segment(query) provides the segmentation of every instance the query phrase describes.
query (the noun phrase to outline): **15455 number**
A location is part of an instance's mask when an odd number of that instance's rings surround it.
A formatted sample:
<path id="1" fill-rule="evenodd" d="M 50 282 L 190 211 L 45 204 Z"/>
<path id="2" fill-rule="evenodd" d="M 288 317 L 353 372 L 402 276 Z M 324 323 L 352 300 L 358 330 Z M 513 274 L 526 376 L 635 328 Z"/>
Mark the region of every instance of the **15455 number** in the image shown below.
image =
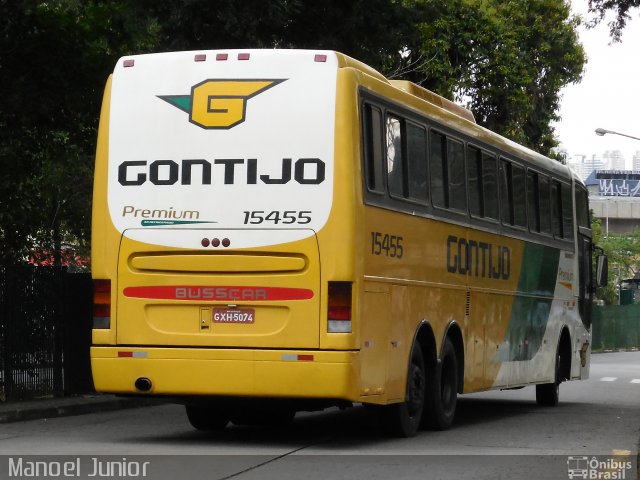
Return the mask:
<path id="1" fill-rule="evenodd" d="M 311 222 L 311 211 L 244 211 L 244 224 L 260 224 L 264 223 L 283 224 L 307 224 Z"/>
<path id="2" fill-rule="evenodd" d="M 388 257 L 397 258 L 402 258 L 404 252 L 402 243 L 403 241 L 403 236 L 391 235 L 386 233 L 376 232 L 371 232 L 371 254 L 376 255 L 381 255 L 383 254 Z"/>

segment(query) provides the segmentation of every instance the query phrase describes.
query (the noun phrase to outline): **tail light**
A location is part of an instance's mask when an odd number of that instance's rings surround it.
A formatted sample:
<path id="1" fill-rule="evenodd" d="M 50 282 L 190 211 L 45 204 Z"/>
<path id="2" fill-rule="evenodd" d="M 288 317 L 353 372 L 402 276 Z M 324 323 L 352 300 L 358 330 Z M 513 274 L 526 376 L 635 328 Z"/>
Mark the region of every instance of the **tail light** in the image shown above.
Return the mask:
<path id="1" fill-rule="evenodd" d="M 111 309 L 111 280 L 94 280 L 94 291 L 93 314 L 93 329 L 110 329 Z"/>
<path id="2" fill-rule="evenodd" d="M 329 282 L 328 287 L 328 324 L 327 331 L 330 333 L 348 333 L 352 332 L 352 286 L 351 282 Z"/>

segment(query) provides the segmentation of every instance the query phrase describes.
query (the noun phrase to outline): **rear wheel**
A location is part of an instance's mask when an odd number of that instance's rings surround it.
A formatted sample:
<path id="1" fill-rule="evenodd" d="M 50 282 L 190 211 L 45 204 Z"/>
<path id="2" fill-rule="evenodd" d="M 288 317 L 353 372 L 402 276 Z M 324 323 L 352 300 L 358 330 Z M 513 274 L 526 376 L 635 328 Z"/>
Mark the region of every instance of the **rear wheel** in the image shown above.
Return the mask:
<path id="1" fill-rule="evenodd" d="M 559 401 L 560 368 L 561 362 L 561 357 L 559 353 L 556 354 L 555 377 L 555 381 L 552 383 L 536 385 L 536 401 L 539 406 L 556 406 Z"/>
<path id="2" fill-rule="evenodd" d="M 427 384 L 427 390 L 423 426 L 438 430 L 445 430 L 450 428 L 453 422 L 457 405 L 458 373 L 458 362 L 454 346 L 448 337 L 444 342 L 441 354 L 441 360 L 439 368 L 436 367 L 432 375 L 430 375 Z"/>
<path id="3" fill-rule="evenodd" d="M 229 419 L 227 415 L 216 411 L 214 409 L 198 405 L 186 405 L 185 407 L 188 420 L 195 429 L 203 431 L 210 431 L 221 430 L 225 428 L 229 422 Z"/>
<path id="4" fill-rule="evenodd" d="M 401 437 L 410 437 L 415 435 L 419 428 L 424 407 L 426 387 L 426 374 L 423 356 L 420 344 L 416 342 L 413 348 L 409 364 L 407 380 L 406 398 L 404 402 L 390 405 L 382 407 L 381 413 L 385 429 L 390 435 Z"/>

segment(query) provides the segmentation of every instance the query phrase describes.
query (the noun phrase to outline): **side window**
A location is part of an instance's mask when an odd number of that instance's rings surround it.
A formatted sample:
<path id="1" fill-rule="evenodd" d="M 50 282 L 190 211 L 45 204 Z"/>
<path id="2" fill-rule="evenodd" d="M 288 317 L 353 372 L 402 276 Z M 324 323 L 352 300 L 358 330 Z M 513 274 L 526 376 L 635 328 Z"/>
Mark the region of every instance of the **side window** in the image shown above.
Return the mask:
<path id="1" fill-rule="evenodd" d="M 428 197 L 427 172 L 426 132 L 424 128 L 407 122 L 406 130 L 407 144 L 408 189 L 409 197 L 416 200 L 426 201 Z"/>
<path id="2" fill-rule="evenodd" d="M 466 191 L 465 159 L 463 143 L 431 130 L 430 135 L 430 163 L 432 199 L 434 206 L 453 209 L 466 213 L 467 208 Z"/>
<path id="3" fill-rule="evenodd" d="M 501 217 L 502 223 L 510 225 L 513 223 L 513 211 L 512 194 L 511 171 L 511 163 L 501 158 L 500 167 L 500 187 L 501 209 Z"/>
<path id="4" fill-rule="evenodd" d="M 532 171 L 528 171 L 527 176 L 527 199 L 529 223 L 530 230 L 534 232 L 540 232 L 539 199 L 539 191 L 538 174 Z"/>
<path id="5" fill-rule="evenodd" d="M 472 216 L 488 218 L 498 220 L 497 182 L 496 161 L 494 156 L 471 145 L 467 150 L 467 166 L 468 200 L 469 210 Z"/>
<path id="6" fill-rule="evenodd" d="M 520 227 L 526 227 L 527 223 L 526 208 L 526 186 L 525 171 L 523 167 L 501 158 L 501 179 L 502 221 L 504 224 Z"/>
<path id="7" fill-rule="evenodd" d="M 576 212 L 576 216 L 578 224 L 581 227 L 591 228 L 590 223 L 588 198 L 588 194 L 587 190 L 580 186 L 576 186 L 575 194 Z"/>
<path id="8" fill-rule="evenodd" d="M 448 178 L 448 206 L 453 209 L 466 212 L 467 208 L 465 167 L 464 158 L 464 148 L 462 143 L 447 137 L 447 156 Z"/>
<path id="9" fill-rule="evenodd" d="M 561 183 L 562 201 L 562 211 L 563 233 L 563 238 L 568 239 L 573 239 L 574 234 L 573 229 L 574 224 L 573 221 L 573 206 L 571 190 L 571 186 L 567 184 Z"/>
<path id="10" fill-rule="evenodd" d="M 445 159 L 445 136 L 431 130 L 430 135 L 430 159 L 429 163 L 431 176 L 431 187 L 433 206 L 446 208 L 445 187 L 447 180 L 445 175 L 446 171 L 444 163 Z"/>
<path id="11" fill-rule="evenodd" d="M 499 220 L 498 193 L 497 168 L 497 162 L 496 157 L 483 151 L 482 156 L 482 182 L 484 201 L 484 216 L 495 220 Z"/>
<path id="12" fill-rule="evenodd" d="M 526 228 L 527 224 L 526 199 L 525 169 L 521 166 L 512 163 L 512 177 L 513 211 L 513 225 Z"/>
<path id="13" fill-rule="evenodd" d="M 370 104 L 365 104 L 364 109 L 364 146 L 366 185 L 368 190 L 380 193 L 384 193 L 384 179 L 382 147 L 382 113 L 379 108 Z"/>
<path id="14" fill-rule="evenodd" d="M 550 186 L 549 177 L 545 175 L 538 175 L 539 204 L 540 224 L 540 232 L 545 234 L 552 235 L 551 216 Z"/>
<path id="15" fill-rule="evenodd" d="M 393 196 L 404 197 L 404 174 L 402 148 L 402 127 L 400 119 L 394 116 L 388 115 L 386 121 L 386 153 L 388 182 L 389 193 Z"/>
<path id="16" fill-rule="evenodd" d="M 561 190 L 561 186 L 559 182 L 555 180 L 552 180 L 551 191 L 551 206 L 552 228 L 553 234 L 555 237 L 562 238 L 562 230 L 563 226 L 562 219 L 562 209 Z"/>
<path id="17" fill-rule="evenodd" d="M 477 217 L 483 217 L 484 210 L 483 206 L 484 200 L 483 196 L 482 173 L 482 152 L 477 148 L 469 146 L 467 150 L 467 173 L 469 208 L 470 214 Z"/>

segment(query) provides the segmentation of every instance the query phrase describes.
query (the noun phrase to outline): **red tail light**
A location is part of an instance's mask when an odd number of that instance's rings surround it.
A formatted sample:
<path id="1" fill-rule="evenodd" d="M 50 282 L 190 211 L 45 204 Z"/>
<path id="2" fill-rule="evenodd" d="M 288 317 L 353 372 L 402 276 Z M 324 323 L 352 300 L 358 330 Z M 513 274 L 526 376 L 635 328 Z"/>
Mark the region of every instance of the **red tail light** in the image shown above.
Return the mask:
<path id="1" fill-rule="evenodd" d="M 94 290 L 93 313 L 93 329 L 110 329 L 110 320 L 111 314 L 110 310 L 111 304 L 111 280 L 94 280 Z"/>
<path id="2" fill-rule="evenodd" d="M 333 333 L 350 333 L 352 330 L 352 286 L 351 282 L 329 282 L 328 287 L 328 332 Z"/>

